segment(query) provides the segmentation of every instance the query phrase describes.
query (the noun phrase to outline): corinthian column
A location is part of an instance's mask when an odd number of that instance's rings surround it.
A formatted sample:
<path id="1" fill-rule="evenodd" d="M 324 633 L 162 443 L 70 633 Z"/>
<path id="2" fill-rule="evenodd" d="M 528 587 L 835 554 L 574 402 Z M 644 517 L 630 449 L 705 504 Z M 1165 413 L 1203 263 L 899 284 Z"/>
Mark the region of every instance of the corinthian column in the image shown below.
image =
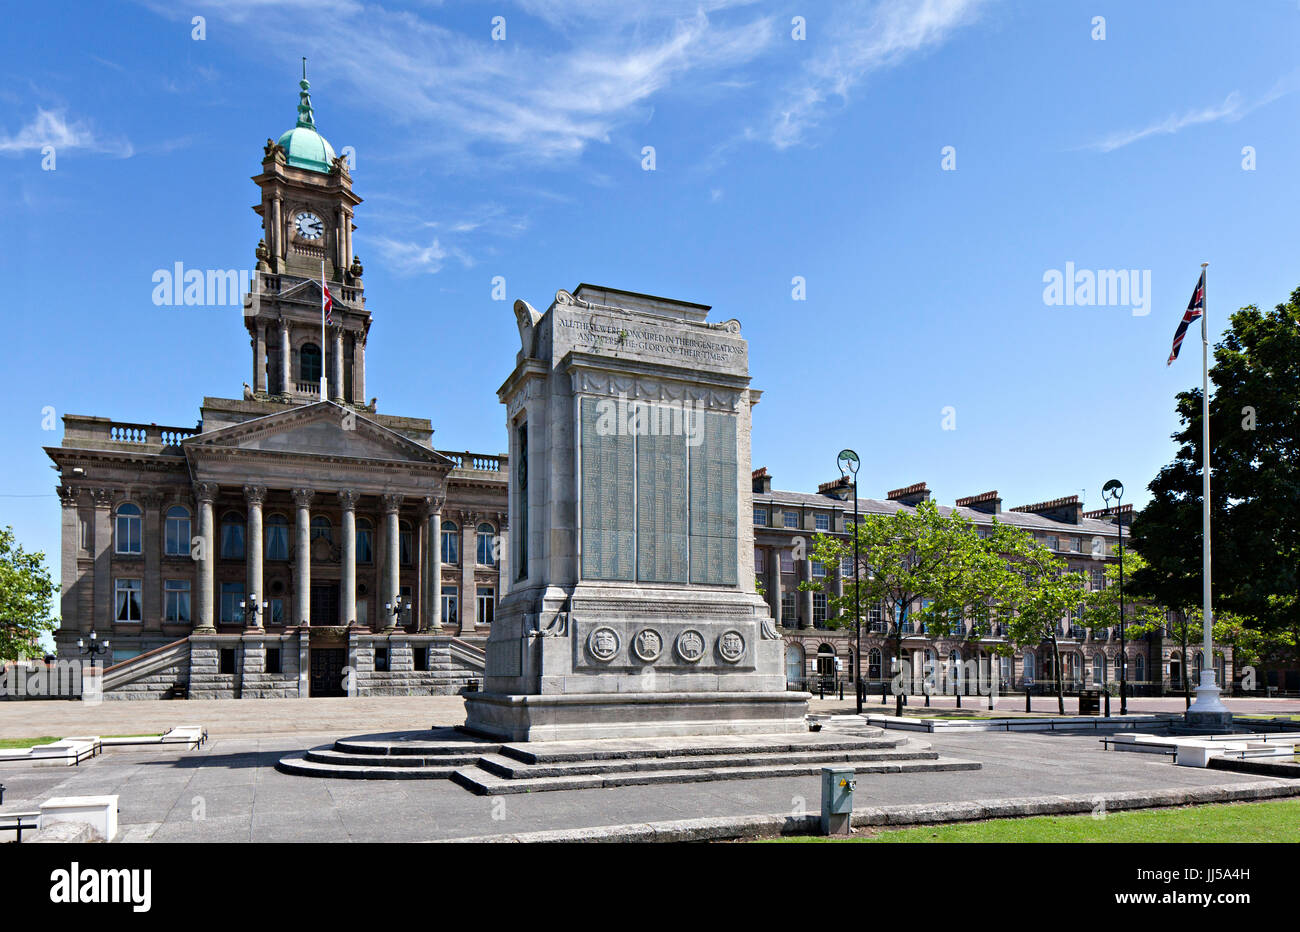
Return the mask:
<path id="1" fill-rule="evenodd" d="M 355 506 L 360 494 L 354 490 L 340 490 L 338 494 L 342 509 L 342 548 L 341 599 L 344 625 L 352 625 L 356 619 L 356 539 Z"/>
<path id="2" fill-rule="evenodd" d="M 441 511 L 445 498 L 429 496 L 424 499 L 426 514 L 426 578 L 424 615 L 426 628 L 433 631 L 442 631 L 441 596 Z"/>
<path id="3" fill-rule="evenodd" d="M 214 632 L 214 519 L 214 502 L 219 487 L 214 483 L 199 482 L 195 484 L 194 491 L 198 507 L 198 543 L 191 543 L 191 556 L 198 563 L 197 574 L 197 590 L 195 594 L 196 612 L 196 632 Z"/>
<path id="4" fill-rule="evenodd" d="M 398 514 L 403 496 L 396 494 L 384 494 L 382 498 L 385 527 L 385 554 L 383 603 L 388 606 L 396 601 L 399 591 L 399 581 L 400 559 Z M 396 623 L 396 616 L 390 609 L 385 609 L 385 627 L 394 627 Z"/>
<path id="5" fill-rule="evenodd" d="M 296 505 L 296 541 L 295 558 L 296 566 L 295 613 L 301 625 L 310 625 L 311 560 L 310 555 L 310 525 L 311 517 L 310 506 L 314 497 L 314 489 L 298 488 L 291 491 Z"/>
<path id="6" fill-rule="evenodd" d="M 267 487 L 256 485 L 244 485 L 243 491 L 247 504 L 246 542 L 247 582 L 245 600 L 250 607 L 245 614 L 245 627 L 260 628 L 263 624 L 260 606 L 265 596 L 263 585 L 263 520 L 262 507 Z"/>

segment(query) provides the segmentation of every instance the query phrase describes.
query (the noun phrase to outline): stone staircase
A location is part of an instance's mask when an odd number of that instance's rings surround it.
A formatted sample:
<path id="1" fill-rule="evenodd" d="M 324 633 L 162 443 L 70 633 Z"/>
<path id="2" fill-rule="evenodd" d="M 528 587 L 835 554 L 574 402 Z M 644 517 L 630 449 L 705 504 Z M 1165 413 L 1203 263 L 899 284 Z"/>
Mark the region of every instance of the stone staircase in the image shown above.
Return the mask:
<path id="1" fill-rule="evenodd" d="M 452 729 L 351 738 L 282 759 L 276 769 L 289 774 L 356 779 L 449 779 L 479 796 L 622 786 L 817 775 L 826 764 L 849 764 L 857 773 L 914 773 L 979 769 L 979 763 L 942 757 L 928 744 L 905 735 L 886 735 L 883 729 L 854 724 L 851 729 L 826 729 L 797 734 L 618 739 L 565 742 L 492 743 Z"/>

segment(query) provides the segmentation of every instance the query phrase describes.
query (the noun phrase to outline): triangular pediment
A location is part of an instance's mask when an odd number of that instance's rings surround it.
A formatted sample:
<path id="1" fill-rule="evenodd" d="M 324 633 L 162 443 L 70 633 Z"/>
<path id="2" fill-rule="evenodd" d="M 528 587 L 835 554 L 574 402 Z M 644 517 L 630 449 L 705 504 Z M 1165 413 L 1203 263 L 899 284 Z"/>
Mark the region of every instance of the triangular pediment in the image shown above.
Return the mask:
<path id="1" fill-rule="evenodd" d="M 327 459 L 370 460 L 391 464 L 402 463 L 452 467 L 454 463 L 446 457 L 349 409 L 331 402 L 318 402 L 193 436 L 182 443 L 196 454 L 202 451 L 225 451 L 297 456 Z"/>

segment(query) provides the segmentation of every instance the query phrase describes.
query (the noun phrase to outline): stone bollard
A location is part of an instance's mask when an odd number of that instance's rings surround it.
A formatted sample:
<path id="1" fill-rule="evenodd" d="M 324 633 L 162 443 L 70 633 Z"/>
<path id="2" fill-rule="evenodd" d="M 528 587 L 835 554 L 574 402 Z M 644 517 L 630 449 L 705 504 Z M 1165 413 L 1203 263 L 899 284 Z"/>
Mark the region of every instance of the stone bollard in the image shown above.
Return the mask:
<path id="1" fill-rule="evenodd" d="M 821 834 L 826 835 L 846 835 L 851 833 L 851 819 L 853 808 L 855 777 L 853 770 L 847 768 L 827 766 L 821 769 Z"/>

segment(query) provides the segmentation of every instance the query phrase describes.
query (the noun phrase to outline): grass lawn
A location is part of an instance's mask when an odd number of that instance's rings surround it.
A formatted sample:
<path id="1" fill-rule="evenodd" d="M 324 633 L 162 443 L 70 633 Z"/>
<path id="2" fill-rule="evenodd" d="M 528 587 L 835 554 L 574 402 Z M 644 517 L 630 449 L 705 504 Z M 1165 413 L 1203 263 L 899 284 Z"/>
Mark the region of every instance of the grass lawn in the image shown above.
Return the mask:
<path id="1" fill-rule="evenodd" d="M 42 737 L 18 738 L 0 738 L 0 749 L 22 749 L 29 748 L 38 744 L 44 744 L 60 740 L 60 737 L 50 736 L 40 736 Z"/>
<path id="2" fill-rule="evenodd" d="M 835 841 L 876 843 L 885 842 L 919 843 L 932 842 L 1016 842 L 1051 843 L 1100 842 L 1118 843 L 1223 842 L 1300 842 L 1300 799 L 1251 803 L 1225 804 L 1110 813 L 1102 820 L 1088 815 L 1048 816 L 908 828 L 860 830 L 854 837 L 831 839 L 811 835 L 772 840 L 813 843 Z"/>

